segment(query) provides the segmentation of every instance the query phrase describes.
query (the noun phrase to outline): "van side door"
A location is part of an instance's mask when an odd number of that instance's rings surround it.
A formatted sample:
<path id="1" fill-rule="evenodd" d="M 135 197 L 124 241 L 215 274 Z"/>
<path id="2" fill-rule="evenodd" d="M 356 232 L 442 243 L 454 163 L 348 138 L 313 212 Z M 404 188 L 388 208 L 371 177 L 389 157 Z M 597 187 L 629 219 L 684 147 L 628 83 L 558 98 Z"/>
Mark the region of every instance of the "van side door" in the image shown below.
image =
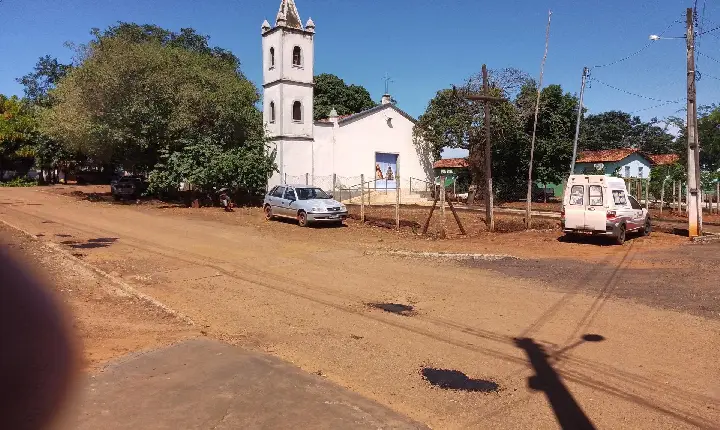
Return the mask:
<path id="1" fill-rule="evenodd" d="M 612 191 L 617 221 L 624 221 L 627 229 L 634 229 L 634 212 L 630 204 L 626 190 L 614 189 Z"/>
<path id="2" fill-rule="evenodd" d="M 642 206 L 633 196 L 629 196 L 628 200 L 629 200 L 631 206 L 632 222 L 633 224 L 632 229 L 636 229 L 644 226 L 644 215 Z"/>

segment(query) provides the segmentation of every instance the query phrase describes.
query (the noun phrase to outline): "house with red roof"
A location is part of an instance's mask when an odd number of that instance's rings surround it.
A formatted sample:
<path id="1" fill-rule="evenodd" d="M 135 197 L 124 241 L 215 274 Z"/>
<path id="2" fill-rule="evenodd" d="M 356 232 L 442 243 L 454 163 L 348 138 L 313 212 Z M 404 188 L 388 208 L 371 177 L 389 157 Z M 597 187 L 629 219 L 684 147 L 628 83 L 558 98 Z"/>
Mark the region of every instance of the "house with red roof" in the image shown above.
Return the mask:
<path id="1" fill-rule="evenodd" d="M 575 164 L 575 174 L 594 174 L 601 173 L 607 175 L 611 175 L 616 174 L 621 177 L 626 178 L 641 178 L 646 179 L 650 177 L 651 171 L 654 166 L 673 164 L 679 160 L 678 154 L 646 154 L 634 148 L 623 148 L 619 149 L 590 151 L 584 151 L 579 154 Z"/>

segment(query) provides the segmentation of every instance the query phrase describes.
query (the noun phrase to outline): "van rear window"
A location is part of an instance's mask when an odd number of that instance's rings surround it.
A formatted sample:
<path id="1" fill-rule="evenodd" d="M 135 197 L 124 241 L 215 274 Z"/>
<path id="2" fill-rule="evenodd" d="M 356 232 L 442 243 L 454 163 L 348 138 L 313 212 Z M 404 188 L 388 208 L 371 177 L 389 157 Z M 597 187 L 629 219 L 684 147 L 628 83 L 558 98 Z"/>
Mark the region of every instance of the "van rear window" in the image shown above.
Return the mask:
<path id="1" fill-rule="evenodd" d="M 597 185 L 589 185 L 589 202 L 590 206 L 603 206 L 603 191 L 601 186 Z"/>
<path id="2" fill-rule="evenodd" d="M 571 193 L 569 201 L 569 205 L 583 205 L 584 191 L 584 186 L 580 185 L 573 185 L 571 189 Z"/>

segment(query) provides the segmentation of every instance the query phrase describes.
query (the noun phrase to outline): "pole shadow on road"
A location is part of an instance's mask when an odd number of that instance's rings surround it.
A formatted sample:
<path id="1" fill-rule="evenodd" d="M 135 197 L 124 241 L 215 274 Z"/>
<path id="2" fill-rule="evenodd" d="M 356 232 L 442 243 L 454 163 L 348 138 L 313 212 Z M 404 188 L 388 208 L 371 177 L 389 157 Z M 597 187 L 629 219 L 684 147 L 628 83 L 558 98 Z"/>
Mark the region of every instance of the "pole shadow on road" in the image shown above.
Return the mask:
<path id="1" fill-rule="evenodd" d="M 547 354 L 543 346 L 537 343 L 531 338 L 515 338 L 515 345 L 524 350 L 533 369 L 536 374 L 527 379 L 530 390 L 543 391 L 551 406 L 561 429 L 571 429 L 586 430 L 595 429 L 594 425 L 565 385 L 560 376 L 549 362 L 550 355 Z M 585 335 L 582 339 L 566 349 L 562 352 L 587 341 L 598 342 L 605 339 L 599 335 Z"/>

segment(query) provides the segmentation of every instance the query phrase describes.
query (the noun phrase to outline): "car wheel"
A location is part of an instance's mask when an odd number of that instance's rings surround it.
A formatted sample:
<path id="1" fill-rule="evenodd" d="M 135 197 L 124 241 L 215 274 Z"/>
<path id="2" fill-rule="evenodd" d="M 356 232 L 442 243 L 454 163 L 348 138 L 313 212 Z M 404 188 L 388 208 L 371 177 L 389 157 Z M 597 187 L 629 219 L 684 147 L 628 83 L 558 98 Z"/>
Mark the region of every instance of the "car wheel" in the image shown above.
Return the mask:
<path id="1" fill-rule="evenodd" d="M 271 220 L 274 218 L 272 212 L 271 206 L 270 205 L 266 205 L 264 209 L 264 212 L 266 220 Z"/>
<path id="2" fill-rule="evenodd" d="M 115 201 L 119 201 L 121 200 L 121 196 L 119 195 L 113 195 L 113 197 Z"/>
<path id="3" fill-rule="evenodd" d="M 652 228 L 651 227 L 651 223 L 649 215 L 646 219 L 644 229 L 643 227 L 642 234 L 644 236 L 649 236 L 651 233 Z"/>
<path id="4" fill-rule="evenodd" d="M 300 211 L 297 216 L 297 218 L 299 226 L 303 227 L 307 227 L 308 225 L 307 215 L 306 212 L 302 211 Z"/>
<path id="5" fill-rule="evenodd" d="M 626 234 L 626 230 L 625 225 L 620 225 L 618 234 L 615 239 L 616 244 L 621 245 L 625 242 Z"/>

